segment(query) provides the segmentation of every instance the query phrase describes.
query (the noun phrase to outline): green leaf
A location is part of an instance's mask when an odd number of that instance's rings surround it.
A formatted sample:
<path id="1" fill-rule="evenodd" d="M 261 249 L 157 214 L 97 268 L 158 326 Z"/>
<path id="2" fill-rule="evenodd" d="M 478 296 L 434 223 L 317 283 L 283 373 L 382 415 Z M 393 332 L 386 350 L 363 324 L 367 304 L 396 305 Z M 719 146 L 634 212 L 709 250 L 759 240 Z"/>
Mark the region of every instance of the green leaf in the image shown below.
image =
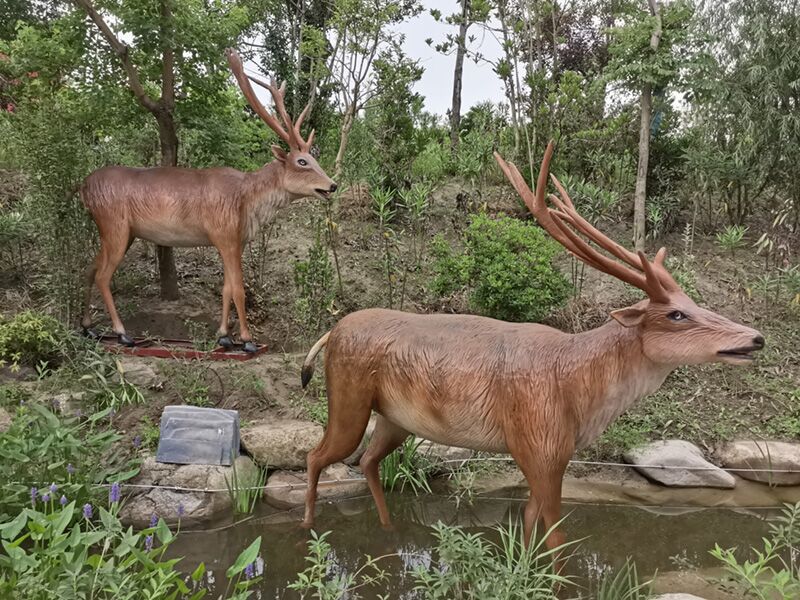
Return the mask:
<path id="1" fill-rule="evenodd" d="M 228 579 L 230 579 L 242 572 L 247 565 L 253 563 L 259 554 L 261 542 L 261 536 L 259 536 L 239 555 L 233 565 L 227 570 L 226 575 Z"/>

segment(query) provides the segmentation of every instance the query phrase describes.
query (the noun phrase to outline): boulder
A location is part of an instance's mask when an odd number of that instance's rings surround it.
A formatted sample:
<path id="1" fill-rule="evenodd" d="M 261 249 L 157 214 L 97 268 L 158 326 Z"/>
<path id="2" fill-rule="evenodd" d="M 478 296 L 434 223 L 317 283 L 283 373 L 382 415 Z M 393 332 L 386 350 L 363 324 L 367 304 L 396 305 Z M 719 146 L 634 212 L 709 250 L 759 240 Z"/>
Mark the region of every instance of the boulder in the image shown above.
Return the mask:
<path id="1" fill-rule="evenodd" d="M 447 472 L 462 466 L 474 455 L 474 451 L 470 449 L 451 446 L 440 444 L 427 440 L 422 440 L 417 449 L 419 454 L 428 458 L 433 465 L 434 470 L 441 472 Z"/>
<path id="2" fill-rule="evenodd" d="M 635 469 L 648 478 L 663 485 L 671 487 L 706 487 L 730 489 L 735 487 L 735 477 L 709 462 L 704 457 L 702 451 L 693 444 L 679 439 L 653 442 L 631 449 L 624 454 L 625 461 L 634 465 Z"/>
<path id="3" fill-rule="evenodd" d="M 336 500 L 369 494 L 369 489 L 366 481 L 361 474 L 342 463 L 335 463 L 322 471 L 319 482 L 317 500 Z M 280 508 L 288 508 L 304 504 L 307 485 L 307 472 L 277 471 L 270 476 L 265 487 L 265 499 L 274 506 Z"/>
<path id="4" fill-rule="evenodd" d="M 152 367 L 142 360 L 129 357 L 116 357 L 117 373 L 114 380 L 118 381 L 121 379 L 137 387 L 146 389 L 151 388 L 158 387 L 161 382 L 159 376 Z"/>
<path id="5" fill-rule="evenodd" d="M 5 433 L 10 428 L 12 421 L 12 417 L 4 408 L 0 407 L 0 434 Z"/>
<path id="6" fill-rule="evenodd" d="M 179 507 L 183 507 L 181 520 L 187 522 L 199 522 L 211 520 L 224 514 L 233 507 L 225 482 L 233 480 L 233 467 L 213 465 L 181 465 L 158 463 L 154 457 L 148 457 L 141 465 L 139 474 L 131 484 L 157 486 L 151 489 L 127 488 L 123 483 L 123 491 L 126 495 L 129 491 L 133 494 L 126 498 L 120 512 L 121 519 L 126 523 L 139 527 L 147 527 L 153 514 L 171 523 L 179 521 Z M 249 481 L 255 477 L 257 468 L 249 457 L 240 456 L 236 461 L 237 478 Z M 195 491 L 169 488 L 190 488 Z"/>
<path id="7" fill-rule="evenodd" d="M 268 422 L 256 423 L 243 429 L 241 433 L 241 441 L 242 445 L 249 455 L 260 465 L 278 469 L 301 469 L 306 467 L 306 454 L 317 445 L 323 436 L 323 428 L 316 423 L 289 419 L 277 419 Z"/>
<path id="8" fill-rule="evenodd" d="M 740 440 L 724 444 L 719 448 L 717 453 L 722 465 L 743 478 L 772 485 L 800 485 L 800 443 L 769 441 Z"/>

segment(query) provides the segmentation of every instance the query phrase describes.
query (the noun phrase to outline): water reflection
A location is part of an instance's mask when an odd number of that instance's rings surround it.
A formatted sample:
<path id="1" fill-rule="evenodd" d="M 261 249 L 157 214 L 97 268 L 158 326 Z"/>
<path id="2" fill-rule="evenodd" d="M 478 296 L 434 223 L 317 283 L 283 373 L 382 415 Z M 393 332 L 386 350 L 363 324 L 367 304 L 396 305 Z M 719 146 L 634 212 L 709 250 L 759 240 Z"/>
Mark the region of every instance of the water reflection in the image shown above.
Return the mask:
<path id="1" fill-rule="evenodd" d="M 767 529 L 763 519 L 771 513 L 767 511 L 737 511 L 725 509 L 686 510 L 644 510 L 627 506 L 565 505 L 565 531 L 569 539 L 583 539 L 568 566 L 568 571 L 584 583 L 622 565 L 629 556 L 633 558 L 641 575 L 678 569 L 700 568 L 716 565 L 708 551 L 717 543 L 724 547 L 756 544 Z M 435 542 L 430 525 L 440 522 L 494 535 L 493 527 L 521 517 L 522 496 L 497 499 L 479 497 L 470 505 L 456 506 L 452 499 L 435 495 L 409 496 L 394 494 L 388 499 L 396 527 L 390 532 L 381 528 L 370 497 L 319 506 L 315 529 L 320 532 L 329 531 L 336 571 L 341 574 L 354 573 L 363 563 L 364 555 L 376 556 L 393 555 L 381 561 L 382 567 L 390 573 L 391 598 L 415 599 L 413 571 L 417 566 L 430 567 L 435 559 L 432 550 Z M 304 560 L 309 533 L 298 526 L 302 516 L 299 510 L 276 512 L 265 506 L 260 512 L 245 522 L 211 531 L 182 532 L 170 553 L 184 556 L 183 569 L 192 569 L 202 560 L 211 572 L 222 573 L 233 563 L 237 555 L 257 536 L 262 535 L 263 577 L 259 598 L 295 598 L 297 593 L 284 590 L 307 565 Z"/>

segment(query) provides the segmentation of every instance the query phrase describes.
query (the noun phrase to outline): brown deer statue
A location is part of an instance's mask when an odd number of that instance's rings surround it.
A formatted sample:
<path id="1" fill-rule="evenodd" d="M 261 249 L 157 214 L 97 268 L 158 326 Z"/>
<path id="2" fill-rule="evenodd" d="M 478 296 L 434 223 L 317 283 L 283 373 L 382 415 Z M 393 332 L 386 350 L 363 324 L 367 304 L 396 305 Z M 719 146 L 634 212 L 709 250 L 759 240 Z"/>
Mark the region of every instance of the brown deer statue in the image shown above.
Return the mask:
<path id="1" fill-rule="evenodd" d="M 439 443 L 489 452 L 510 453 L 529 483 L 530 493 L 524 512 L 524 537 L 527 544 L 537 523 L 543 521 L 551 550 L 565 541 L 558 528 L 563 474 L 574 452 L 591 444 L 616 418 L 638 400 L 658 389 L 670 372 L 680 365 L 719 362 L 741 365 L 750 363 L 765 341 L 759 332 L 695 305 L 664 267 L 665 249 L 659 250 L 651 263 L 642 253 L 634 254 L 605 236 L 580 216 L 560 183 L 552 178 L 561 198 L 551 195 L 552 209 L 545 201 L 549 165 L 554 148 L 551 141 L 544 156 L 534 196 L 516 167 L 495 154 L 496 160 L 541 226 L 579 260 L 644 291 L 648 298 L 632 306 L 613 311 L 608 322 L 595 329 L 573 335 L 539 324 L 506 322 L 473 315 L 413 314 L 381 309 L 360 310 L 344 317 L 310 349 L 303 366 L 302 381 L 305 386 L 313 374 L 314 358 L 324 346 L 329 420 L 323 439 L 307 456 L 308 481 L 304 526 L 312 526 L 319 474 L 323 468 L 350 455 L 360 443 L 372 411 L 377 413 L 376 429 L 360 462 L 383 525 L 391 524 L 379 476 L 379 462 L 413 434 Z M 587 239 L 606 251 L 610 256 L 591 245 Z"/>
<path id="2" fill-rule="evenodd" d="M 277 210 L 296 199 L 313 195 L 327 200 L 338 186 L 322 169 L 310 152 L 314 131 L 304 140 L 299 130 L 309 107 L 293 122 L 286 110 L 284 102 L 285 83 L 280 88 L 245 74 L 241 59 L 234 50 L 228 48 L 226 55 L 231 69 L 249 104 L 259 116 L 289 147 L 288 152 L 276 144 L 271 147 L 275 160 L 254 172 L 243 172 L 230 168 L 195 169 L 175 167 L 136 168 L 111 166 L 96 170 L 87 177 L 80 190 L 83 202 L 98 227 L 100 240 L 100 251 L 87 274 L 87 287 L 82 325 L 87 332 L 91 325 L 90 302 L 92 283 L 97 285 L 112 323 L 112 329 L 122 345 L 133 345 L 116 310 L 110 288 L 112 276 L 135 238 L 147 240 L 159 245 L 185 247 L 216 246 L 223 263 L 222 314 L 218 333 L 220 346 L 233 347 L 228 328 L 231 300 L 236 308 L 244 350 L 253 353 L 256 349 L 247 324 L 242 269 L 243 246 L 255 236 L 261 226 L 273 218 Z M 282 123 L 259 102 L 249 79 L 269 90 Z"/>

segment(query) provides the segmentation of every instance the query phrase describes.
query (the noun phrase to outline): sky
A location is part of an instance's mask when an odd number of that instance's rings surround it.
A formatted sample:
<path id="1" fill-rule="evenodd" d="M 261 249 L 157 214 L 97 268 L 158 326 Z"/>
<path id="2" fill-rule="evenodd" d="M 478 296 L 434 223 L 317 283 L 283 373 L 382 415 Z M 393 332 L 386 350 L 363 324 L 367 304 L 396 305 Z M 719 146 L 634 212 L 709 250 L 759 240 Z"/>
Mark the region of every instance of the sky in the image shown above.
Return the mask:
<path id="1" fill-rule="evenodd" d="M 424 41 L 431 37 L 435 43 L 443 41 L 448 33 L 456 32 L 456 28 L 444 22 L 435 21 L 428 10 L 435 6 L 445 15 L 458 10 L 458 1 L 424 0 L 422 3 L 425 8 L 421 14 L 398 27 L 398 31 L 406 36 L 404 48 L 410 58 L 419 60 L 425 71 L 420 81 L 414 89 L 425 97 L 425 110 L 444 116 L 451 105 L 455 55 L 442 55 Z M 501 102 L 505 100 L 501 82 L 492 69 L 491 65 L 484 63 L 476 64 L 470 60 L 465 60 L 462 93 L 462 115 L 472 106 L 483 101 Z M 501 55 L 501 49 L 496 39 L 488 33 L 484 35 L 479 27 L 473 26 L 469 31 L 469 35 L 476 35 L 476 40 L 470 45 L 470 49 L 480 49 L 481 53 L 493 59 Z"/>

